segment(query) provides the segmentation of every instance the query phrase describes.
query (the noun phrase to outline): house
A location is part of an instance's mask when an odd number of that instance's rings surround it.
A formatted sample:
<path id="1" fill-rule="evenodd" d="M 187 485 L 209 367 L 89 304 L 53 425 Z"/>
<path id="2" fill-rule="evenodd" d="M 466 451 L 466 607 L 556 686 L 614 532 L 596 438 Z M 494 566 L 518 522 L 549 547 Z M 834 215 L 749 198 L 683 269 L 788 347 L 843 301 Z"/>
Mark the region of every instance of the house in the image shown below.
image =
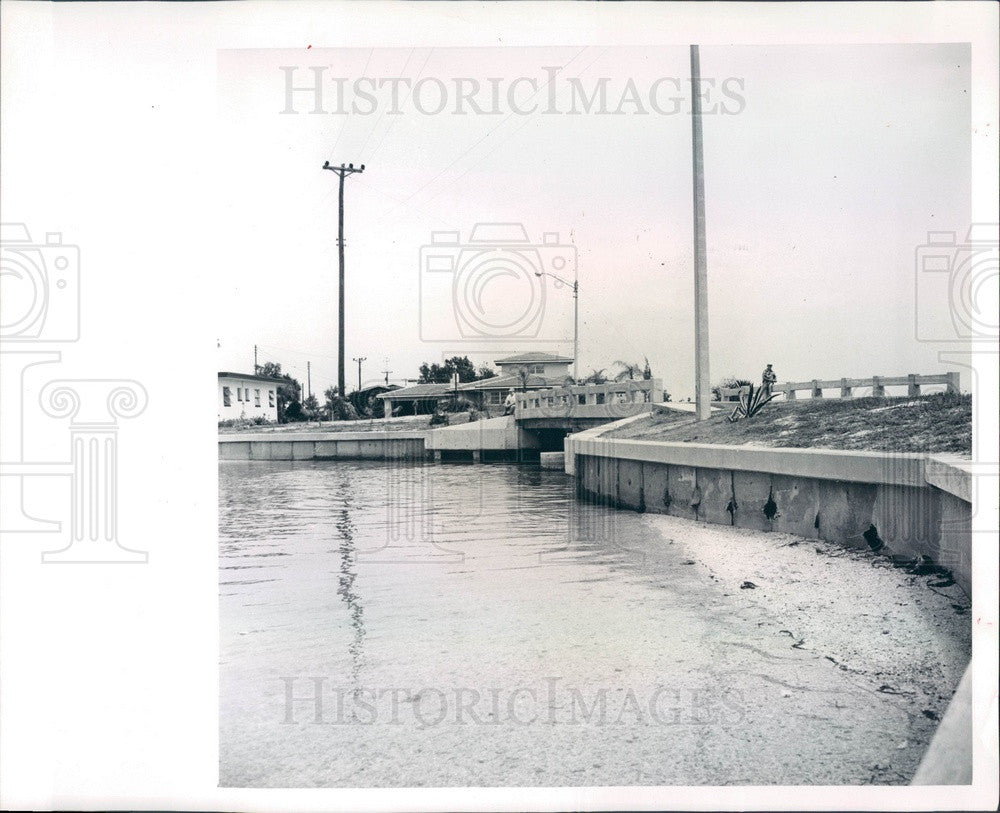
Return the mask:
<path id="1" fill-rule="evenodd" d="M 479 409 L 490 412 L 501 408 L 508 392 L 561 386 L 572 380 L 568 369 L 574 358 L 541 352 L 525 352 L 493 361 L 501 369 L 496 377 L 459 384 L 458 392 L 473 401 Z"/>
<path id="2" fill-rule="evenodd" d="M 277 402 L 277 388 L 281 382 L 277 379 L 256 375 L 231 372 L 218 372 L 218 421 L 241 419 L 253 420 L 260 417 L 269 422 L 278 422 Z"/>
<path id="3" fill-rule="evenodd" d="M 392 390 L 375 395 L 375 399 L 381 399 L 386 406 L 384 415 L 417 415 L 433 413 L 439 401 L 448 398 L 454 393 L 449 384 L 436 384 L 418 384 Z"/>
<path id="4" fill-rule="evenodd" d="M 456 399 L 469 402 L 482 411 L 499 414 L 509 390 L 536 389 L 563 385 L 570 378 L 569 365 L 573 362 L 573 358 L 540 352 L 527 352 L 493 361 L 501 369 L 498 375 L 490 378 L 459 384 L 457 390 L 450 384 L 440 383 L 415 385 L 380 394 L 375 397 L 388 401 L 392 409 L 392 414 L 430 414 L 439 403 Z"/>

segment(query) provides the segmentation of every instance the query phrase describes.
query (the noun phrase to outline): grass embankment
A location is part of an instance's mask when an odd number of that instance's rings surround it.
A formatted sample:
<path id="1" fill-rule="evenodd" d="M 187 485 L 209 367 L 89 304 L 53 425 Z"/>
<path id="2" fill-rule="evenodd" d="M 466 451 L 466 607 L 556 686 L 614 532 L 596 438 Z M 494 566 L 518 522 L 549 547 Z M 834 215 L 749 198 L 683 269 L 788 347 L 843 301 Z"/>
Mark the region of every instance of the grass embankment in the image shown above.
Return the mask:
<path id="1" fill-rule="evenodd" d="M 972 396 L 942 393 L 914 398 L 902 397 L 875 397 L 770 402 L 757 416 L 734 423 L 727 422 L 732 406 L 716 411 L 707 422 L 695 422 L 689 413 L 655 413 L 649 418 L 606 433 L 605 437 L 735 445 L 926 453 L 952 453 L 970 457 L 972 442 Z"/>

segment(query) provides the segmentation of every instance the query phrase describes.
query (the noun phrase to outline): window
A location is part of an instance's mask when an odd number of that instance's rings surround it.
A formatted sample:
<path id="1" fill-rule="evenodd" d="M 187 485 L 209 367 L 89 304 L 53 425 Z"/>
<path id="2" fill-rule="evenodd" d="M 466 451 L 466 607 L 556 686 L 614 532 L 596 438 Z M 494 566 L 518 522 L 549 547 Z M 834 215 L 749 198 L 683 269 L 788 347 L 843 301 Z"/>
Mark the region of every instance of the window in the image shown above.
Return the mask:
<path id="1" fill-rule="evenodd" d="M 496 405 L 500 404 L 502 399 L 501 397 L 502 393 L 498 390 L 494 390 L 489 392 L 489 403 Z"/>
<path id="2" fill-rule="evenodd" d="M 244 391 L 244 400 L 249 403 L 250 399 L 250 393 L 249 388 L 245 388 Z"/>
<path id="3" fill-rule="evenodd" d="M 268 390 L 268 394 L 269 404 L 270 408 L 275 406 L 275 390 Z"/>
<path id="4" fill-rule="evenodd" d="M 534 374 L 544 374 L 545 370 L 544 365 L 537 364 L 529 366 L 529 373 Z"/>
<path id="5" fill-rule="evenodd" d="M 231 389 L 227 386 L 223 386 L 223 401 L 225 407 L 231 407 Z"/>
<path id="6" fill-rule="evenodd" d="M 241 387 L 237 387 L 236 389 L 237 393 L 237 400 L 241 402 L 243 400 L 242 393 L 243 391 Z"/>
<path id="7" fill-rule="evenodd" d="M 261 398 L 260 389 L 255 389 L 254 392 L 255 403 L 255 407 L 261 407 Z"/>

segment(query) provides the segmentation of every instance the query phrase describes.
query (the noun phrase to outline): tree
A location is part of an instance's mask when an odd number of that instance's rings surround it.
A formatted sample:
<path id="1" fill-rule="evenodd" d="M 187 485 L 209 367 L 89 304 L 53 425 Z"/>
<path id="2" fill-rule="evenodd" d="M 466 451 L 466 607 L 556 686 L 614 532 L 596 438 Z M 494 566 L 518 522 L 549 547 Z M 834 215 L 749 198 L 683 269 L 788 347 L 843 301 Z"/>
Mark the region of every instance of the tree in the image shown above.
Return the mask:
<path id="1" fill-rule="evenodd" d="M 335 386 L 332 386 L 323 393 L 326 400 L 326 407 L 329 413 L 331 420 L 357 420 L 359 416 L 356 408 L 350 401 L 340 395 L 339 388 Z"/>
<path id="2" fill-rule="evenodd" d="M 434 363 L 430 364 L 424 363 L 420 365 L 419 370 L 420 374 L 419 383 L 450 383 L 454 373 L 458 373 L 459 383 L 465 383 L 484 378 L 494 377 L 495 373 L 484 365 L 477 371 L 470 359 L 466 356 L 461 357 L 455 356 L 446 360 L 441 364 Z M 489 374 L 484 373 L 489 369 Z"/>
<path id="3" fill-rule="evenodd" d="M 643 380 L 651 380 L 653 376 L 648 360 L 648 358 L 644 356 L 644 366 L 643 370 L 642 375 Z"/>
<path id="4" fill-rule="evenodd" d="M 482 364 L 476 371 L 476 380 L 482 380 L 492 378 L 497 375 L 497 371 L 495 370 L 487 364 Z"/>
<path id="5" fill-rule="evenodd" d="M 300 397 L 301 391 L 301 386 L 298 381 L 288 374 L 283 374 L 281 370 L 281 364 L 274 362 L 267 362 L 259 366 L 257 374 L 278 380 L 277 388 L 277 410 L 279 423 L 300 419 L 301 411 Z"/>
<path id="6" fill-rule="evenodd" d="M 591 374 L 585 378 L 585 383 L 600 384 L 606 383 L 608 379 L 603 368 L 592 370 Z"/>
<path id="7" fill-rule="evenodd" d="M 615 377 L 615 381 L 634 380 L 642 371 L 642 366 L 636 363 L 618 360 L 613 363 L 623 368 Z"/>

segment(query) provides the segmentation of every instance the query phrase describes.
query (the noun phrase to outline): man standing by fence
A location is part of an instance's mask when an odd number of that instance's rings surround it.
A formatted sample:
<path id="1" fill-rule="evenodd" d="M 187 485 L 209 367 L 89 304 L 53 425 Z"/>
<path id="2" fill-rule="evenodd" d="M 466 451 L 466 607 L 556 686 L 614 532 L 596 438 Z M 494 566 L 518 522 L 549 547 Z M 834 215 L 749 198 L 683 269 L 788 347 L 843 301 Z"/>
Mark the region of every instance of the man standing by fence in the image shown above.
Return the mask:
<path id="1" fill-rule="evenodd" d="M 772 364 L 768 363 L 762 374 L 762 381 L 761 388 L 763 392 L 763 397 L 770 397 L 774 383 L 776 383 L 777 379 L 776 373 L 772 370 Z"/>

